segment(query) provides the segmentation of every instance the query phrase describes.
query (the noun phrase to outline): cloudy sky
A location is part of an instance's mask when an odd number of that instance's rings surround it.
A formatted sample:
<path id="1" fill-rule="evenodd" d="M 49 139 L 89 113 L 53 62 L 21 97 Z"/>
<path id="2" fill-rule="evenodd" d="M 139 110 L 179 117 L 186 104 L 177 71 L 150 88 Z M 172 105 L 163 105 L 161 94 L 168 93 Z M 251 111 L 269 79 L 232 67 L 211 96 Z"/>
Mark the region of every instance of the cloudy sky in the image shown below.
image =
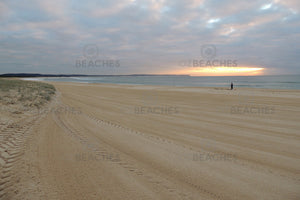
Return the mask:
<path id="1" fill-rule="evenodd" d="M 53 0 L 28 0 L 24 1 L 10 0 L 0 0 L 0 73 L 73 73 L 96 74 L 187 73 L 197 68 L 213 68 L 225 62 L 235 63 L 234 67 L 238 68 L 249 67 L 257 69 L 264 68 L 263 74 L 300 74 L 300 0 L 171 0 Z M 209 66 L 215 60 L 216 65 Z"/>

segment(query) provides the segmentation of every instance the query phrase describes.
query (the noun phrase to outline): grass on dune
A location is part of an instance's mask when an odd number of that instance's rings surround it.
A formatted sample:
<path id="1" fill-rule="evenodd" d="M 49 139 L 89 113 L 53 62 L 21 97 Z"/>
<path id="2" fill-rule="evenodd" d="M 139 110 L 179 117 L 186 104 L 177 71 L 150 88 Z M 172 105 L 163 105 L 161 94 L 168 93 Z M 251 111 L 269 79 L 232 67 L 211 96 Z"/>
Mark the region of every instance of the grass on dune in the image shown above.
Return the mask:
<path id="1" fill-rule="evenodd" d="M 35 107 L 39 108 L 40 107 L 47 102 L 51 100 L 51 97 L 55 94 L 56 90 L 54 86 L 51 85 L 46 83 L 30 81 L 26 81 L 15 79 L 0 78 L 0 103 L 3 105 L 8 105 L 21 104 L 22 106 L 29 107 Z"/>

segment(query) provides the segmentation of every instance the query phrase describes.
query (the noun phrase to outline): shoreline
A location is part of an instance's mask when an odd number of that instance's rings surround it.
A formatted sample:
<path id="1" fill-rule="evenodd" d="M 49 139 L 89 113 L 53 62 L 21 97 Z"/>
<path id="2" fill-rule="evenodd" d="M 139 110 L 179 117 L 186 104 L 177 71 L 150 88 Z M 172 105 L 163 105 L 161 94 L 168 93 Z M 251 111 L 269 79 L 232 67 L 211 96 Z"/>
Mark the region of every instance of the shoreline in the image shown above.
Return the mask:
<path id="1" fill-rule="evenodd" d="M 154 87 L 177 88 L 181 88 L 200 89 L 206 89 L 223 90 L 227 90 L 232 91 L 230 88 L 230 86 L 229 84 L 227 89 L 227 87 L 213 87 L 191 86 L 181 86 L 161 85 L 155 85 L 135 84 L 115 83 L 90 83 L 86 82 L 58 81 L 37 80 L 29 80 L 25 78 L 16 78 L 18 79 L 26 81 L 33 81 L 44 82 L 49 84 L 53 84 L 57 83 L 62 84 L 81 84 L 94 85 L 121 86 L 129 86 L 133 87 L 138 86 L 144 87 L 142 86 L 149 87 Z M 234 87 L 233 91 L 239 90 L 260 90 L 265 91 L 263 90 L 272 91 L 288 92 L 291 91 L 299 91 L 300 93 L 300 89 L 284 89 L 268 88 L 264 88 L 244 87 Z"/>
<path id="2" fill-rule="evenodd" d="M 298 80 L 293 80 L 292 79 L 290 83 L 287 78 L 283 78 L 278 80 L 274 79 L 269 79 L 265 80 L 260 77 L 257 81 L 254 77 L 247 77 L 248 79 L 243 79 L 243 77 L 221 77 L 222 79 L 218 81 L 217 77 L 203 77 L 203 79 L 198 77 L 195 79 L 192 77 L 186 79 L 184 78 L 177 78 L 173 79 L 168 77 L 165 79 L 158 78 L 154 76 L 154 78 L 152 77 L 146 76 L 145 81 L 139 76 L 134 76 L 131 78 L 121 78 L 116 81 L 115 78 L 107 77 L 101 77 L 102 82 L 96 78 L 97 79 L 93 79 L 93 77 L 88 77 L 88 79 L 83 78 L 83 80 L 77 77 L 73 80 L 72 81 L 72 77 L 62 78 L 66 80 L 61 81 L 61 77 L 55 77 L 56 80 L 51 80 L 52 78 L 50 76 L 50 81 L 43 77 L 39 78 L 38 82 L 39 81 L 60 82 L 82 83 L 89 84 L 93 82 L 95 83 L 106 84 L 129 85 L 142 85 L 161 86 L 184 87 L 194 87 L 215 88 L 219 88 L 223 89 L 226 88 L 230 88 L 230 82 L 234 82 L 234 88 L 250 88 L 267 89 L 290 90 L 300 90 L 300 84 Z M 30 80 L 34 80 L 34 78 L 30 78 Z M 295 84 L 291 84 L 294 82 L 295 81 Z"/>

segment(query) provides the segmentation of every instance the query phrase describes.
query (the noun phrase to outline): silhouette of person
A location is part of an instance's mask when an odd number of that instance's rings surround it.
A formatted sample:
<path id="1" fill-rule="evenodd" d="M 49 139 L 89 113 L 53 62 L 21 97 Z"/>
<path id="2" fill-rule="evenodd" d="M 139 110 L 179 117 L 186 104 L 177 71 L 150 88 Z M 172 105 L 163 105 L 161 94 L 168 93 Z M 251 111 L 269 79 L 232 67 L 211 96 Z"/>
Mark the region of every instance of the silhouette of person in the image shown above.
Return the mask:
<path id="1" fill-rule="evenodd" d="M 233 90 L 233 82 L 231 82 L 231 90 Z"/>

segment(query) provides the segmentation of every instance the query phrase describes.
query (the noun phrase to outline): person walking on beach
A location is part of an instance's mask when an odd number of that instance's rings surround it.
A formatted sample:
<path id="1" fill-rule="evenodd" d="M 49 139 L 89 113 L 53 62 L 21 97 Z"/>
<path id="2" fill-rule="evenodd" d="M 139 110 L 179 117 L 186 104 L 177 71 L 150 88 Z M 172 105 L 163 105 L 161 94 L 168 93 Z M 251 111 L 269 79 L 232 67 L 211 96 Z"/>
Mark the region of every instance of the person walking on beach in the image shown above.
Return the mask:
<path id="1" fill-rule="evenodd" d="M 231 82 L 231 90 L 233 90 L 233 82 Z"/>

